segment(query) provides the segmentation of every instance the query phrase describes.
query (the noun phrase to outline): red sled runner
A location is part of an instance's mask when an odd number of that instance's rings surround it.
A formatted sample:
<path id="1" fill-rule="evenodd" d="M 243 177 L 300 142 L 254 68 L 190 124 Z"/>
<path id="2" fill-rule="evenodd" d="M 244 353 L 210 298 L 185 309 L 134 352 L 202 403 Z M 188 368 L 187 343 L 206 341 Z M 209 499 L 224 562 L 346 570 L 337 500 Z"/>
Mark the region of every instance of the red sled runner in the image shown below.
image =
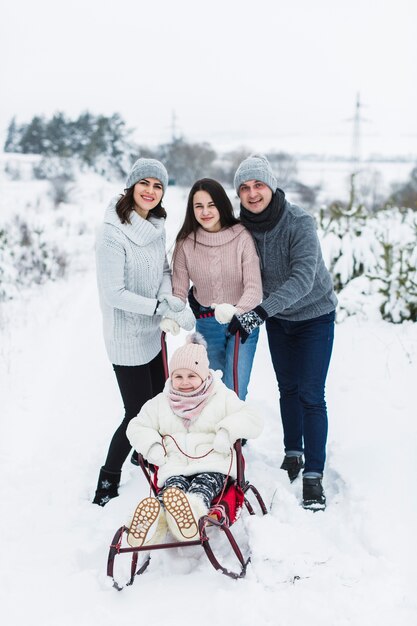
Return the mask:
<path id="1" fill-rule="evenodd" d="M 242 452 L 242 444 L 239 439 L 234 445 L 237 463 L 237 479 L 229 478 L 222 493 L 214 500 L 208 514 L 198 519 L 199 539 L 184 541 L 175 541 L 168 543 L 152 543 L 134 547 L 128 546 L 126 539 L 130 529 L 126 526 L 122 526 L 116 531 L 109 550 L 107 566 L 107 575 L 112 578 L 114 587 L 118 590 L 124 589 L 114 578 L 114 570 L 116 557 L 122 554 L 131 554 L 130 577 L 125 586 L 132 585 L 136 576 L 141 574 L 147 569 L 151 559 L 149 551 L 175 548 L 182 548 L 201 545 L 213 567 L 229 577 L 237 579 L 245 576 L 250 557 L 244 557 L 230 528 L 238 518 L 244 505 L 250 515 L 256 515 L 255 511 L 251 503 L 248 499 L 248 495 L 252 493 L 258 505 L 256 507 L 264 516 L 268 511 L 259 492 L 245 477 L 245 464 Z M 221 564 L 214 553 L 207 531 L 208 526 L 223 532 L 239 564 L 239 571 L 232 571 Z M 148 464 L 139 453 L 138 462 L 155 497 L 159 490 L 157 486 L 157 468 Z M 238 395 L 238 378 L 237 369 L 240 339 L 238 332 L 235 337 L 233 372 L 234 380 L 234 390 Z M 165 333 L 162 333 L 161 346 L 166 378 L 168 378 L 168 371 Z M 144 560 L 138 564 L 140 553 L 144 553 Z"/>

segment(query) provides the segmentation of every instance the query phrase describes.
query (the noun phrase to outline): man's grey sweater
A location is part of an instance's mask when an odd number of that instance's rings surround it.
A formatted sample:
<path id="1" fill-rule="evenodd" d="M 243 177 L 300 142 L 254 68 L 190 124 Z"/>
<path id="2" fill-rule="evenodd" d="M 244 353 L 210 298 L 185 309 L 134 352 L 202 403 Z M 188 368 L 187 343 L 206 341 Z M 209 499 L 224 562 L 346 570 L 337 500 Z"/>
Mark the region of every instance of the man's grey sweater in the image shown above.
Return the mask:
<path id="1" fill-rule="evenodd" d="M 252 232 L 261 261 L 263 289 L 263 301 L 261 305 L 268 315 L 287 320 L 297 321 L 314 318 L 329 313 L 334 310 L 337 304 L 337 299 L 333 289 L 332 278 L 324 263 L 313 217 L 300 207 L 285 201 L 278 223 L 268 232 Z"/>

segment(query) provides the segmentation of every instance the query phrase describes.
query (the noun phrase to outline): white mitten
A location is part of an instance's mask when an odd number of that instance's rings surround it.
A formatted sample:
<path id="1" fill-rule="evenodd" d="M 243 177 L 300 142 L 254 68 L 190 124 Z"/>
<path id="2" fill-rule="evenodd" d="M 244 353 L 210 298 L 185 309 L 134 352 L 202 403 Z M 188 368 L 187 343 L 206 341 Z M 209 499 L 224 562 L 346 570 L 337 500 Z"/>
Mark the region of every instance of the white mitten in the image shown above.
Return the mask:
<path id="1" fill-rule="evenodd" d="M 164 317 L 161 321 L 159 325 L 161 330 L 166 333 L 170 333 L 175 336 L 179 334 L 180 330 L 180 326 L 179 325 L 175 320 L 168 318 Z"/>
<path id="2" fill-rule="evenodd" d="M 214 303 L 210 305 L 214 310 L 215 319 L 222 324 L 226 324 L 230 323 L 231 319 L 237 312 L 236 307 L 230 304 L 226 303 L 218 304 Z"/>
<path id="3" fill-rule="evenodd" d="M 175 296 L 171 294 L 165 293 L 167 294 L 160 294 L 159 293 L 158 298 L 161 302 L 164 301 L 168 304 L 168 307 L 172 310 L 176 312 L 182 311 L 185 307 L 185 302 L 183 302 L 180 298 Z"/>
<path id="4" fill-rule="evenodd" d="M 159 443 L 156 443 L 151 446 L 146 456 L 147 461 L 152 464 L 156 465 L 159 467 L 165 464 L 166 460 L 163 446 Z"/>
<path id="5" fill-rule="evenodd" d="M 166 317 L 174 320 L 182 328 L 187 331 L 191 331 L 195 325 L 195 318 L 193 312 L 188 308 L 184 308 L 182 311 L 178 312 L 171 310 L 165 313 Z"/>
<path id="6" fill-rule="evenodd" d="M 217 452 L 225 454 L 229 452 L 232 445 L 231 441 L 230 441 L 228 433 L 224 428 L 220 428 L 216 434 L 213 443 L 213 449 Z"/>
<path id="7" fill-rule="evenodd" d="M 165 316 L 167 312 L 171 311 L 170 310 L 169 306 L 166 300 L 161 300 L 154 314 L 157 315 L 161 316 Z"/>

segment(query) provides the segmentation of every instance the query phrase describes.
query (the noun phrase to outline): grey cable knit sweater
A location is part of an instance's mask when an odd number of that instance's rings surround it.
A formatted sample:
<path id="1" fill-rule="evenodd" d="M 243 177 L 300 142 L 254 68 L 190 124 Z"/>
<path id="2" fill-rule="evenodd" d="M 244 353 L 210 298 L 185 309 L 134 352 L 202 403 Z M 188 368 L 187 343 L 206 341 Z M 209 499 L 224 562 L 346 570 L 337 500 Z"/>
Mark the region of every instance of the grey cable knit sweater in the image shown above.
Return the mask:
<path id="1" fill-rule="evenodd" d="M 103 317 L 104 340 L 109 358 L 113 364 L 131 366 L 148 363 L 157 355 L 161 348 L 160 316 L 154 314 L 159 294 L 171 293 L 171 276 L 165 253 L 165 220 L 150 216 L 148 220 L 143 220 L 135 211 L 130 214 L 131 224 L 122 224 L 115 210 L 116 198 L 107 207 L 103 224 L 99 230 L 96 241 L 96 259 L 99 296 Z"/>
<path id="2" fill-rule="evenodd" d="M 300 207 L 286 201 L 277 224 L 267 232 L 252 232 L 260 256 L 263 287 L 263 299 L 261 306 L 267 313 L 269 317 L 274 316 L 278 318 L 296 321 L 314 318 L 329 313 L 335 309 L 337 301 L 329 271 L 325 267 L 313 217 Z"/>

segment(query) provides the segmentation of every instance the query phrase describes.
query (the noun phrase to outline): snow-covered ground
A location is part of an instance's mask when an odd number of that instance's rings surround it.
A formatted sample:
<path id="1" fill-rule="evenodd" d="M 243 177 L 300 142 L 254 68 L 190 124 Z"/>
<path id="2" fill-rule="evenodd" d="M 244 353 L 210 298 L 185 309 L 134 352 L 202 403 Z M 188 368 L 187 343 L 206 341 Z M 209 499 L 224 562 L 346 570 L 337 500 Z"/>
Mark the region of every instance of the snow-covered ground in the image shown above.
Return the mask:
<path id="1" fill-rule="evenodd" d="M 279 467 L 282 457 L 282 435 L 278 407 L 278 396 L 263 328 L 248 396 L 266 418 L 263 435 L 245 448 L 248 476 L 261 492 L 270 512 L 265 518 L 245 515 L 232 527 L 245 549 L 250 549 L 252 560 L 244 580 L 232 581 L 214 570 L 200 548 L 154 553 L 147 572 L 119 594 L 106 577 L 107 550 L 116 529 L 127 520 L 138 500 L 149 492 L 139 470 L 127 462 L 124 468 L 120 496 L 102 509 L 91 504 L 97 478 L 111 436 L 123 413 L 114 375 L 104 350 L 94 274 L 94 256 L 91 248 L 86 271 L 73 273 L 68 279 L 44 285 L 0 306 L 0 468 L 2 479 L 0 586 L 2 623 L 12 626 L 31 624 L 50 626 L 128 625 L 137 621 L 150 626 L 187 623 L 292 626 L 344 626 L 417 624 L 416 578 L 417 570 L 416 438 L 415 387 L 417 376 L 417 324 L 396 325 L 350 317 L 337 326 L 327 394 L 330 422 L 327 466 L 324 481 L 328 502 L 327 511 L 313 514 L 300 508 L 301 481 L 291 484 Z M 165 204 L 180 207 L 168 222 L 168 242 L 172 244 L 186 192 L 170 189 Z M 92 225 L 102 217 L 96 203 L 82 195 L 79 206 Z M 170 351 L 184 339 L 168 339 Z"/>

